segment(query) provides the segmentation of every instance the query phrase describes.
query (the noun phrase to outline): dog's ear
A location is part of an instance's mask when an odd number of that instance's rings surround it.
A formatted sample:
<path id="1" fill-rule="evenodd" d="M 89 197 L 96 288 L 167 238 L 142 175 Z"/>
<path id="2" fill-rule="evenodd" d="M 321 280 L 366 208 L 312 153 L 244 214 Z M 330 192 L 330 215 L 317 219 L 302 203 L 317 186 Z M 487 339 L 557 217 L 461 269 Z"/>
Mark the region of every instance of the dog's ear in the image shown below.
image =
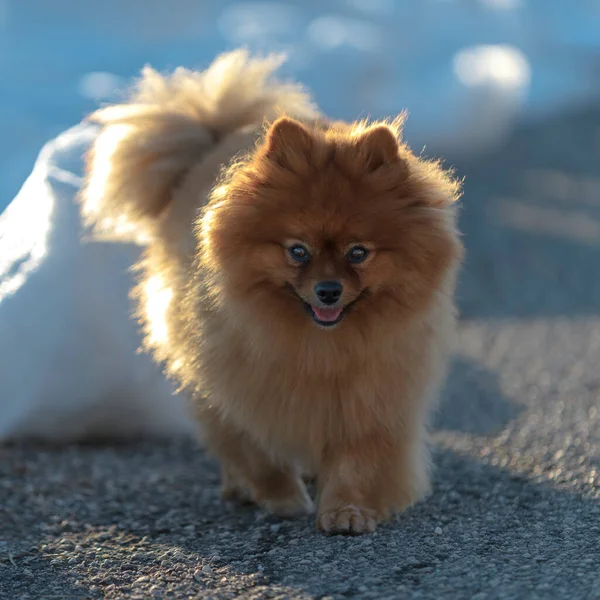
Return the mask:
<path id="1" fill-rule="evenodd" d="M 399 155 L 399 143 L 396 132 L 389 126 L 382 124 L 378 124 L 369 128 L 358 136 L 357 145 L 365 161 L 368 171 L 374 171 L 385 165 L 400 163 L 401 159 Z"/>
<path id="2" fill-rule="evenodd" d="M 283 166 L 290 162 L 295 162 L 293 158 L 309 158 L 313 149 L 313 137 L 306 127 L 300 122 L 288 117 L 280 117 L 271 126 L 266 134 L 264 150 L 264 156 L 268 159 L 279 163 Z"/>

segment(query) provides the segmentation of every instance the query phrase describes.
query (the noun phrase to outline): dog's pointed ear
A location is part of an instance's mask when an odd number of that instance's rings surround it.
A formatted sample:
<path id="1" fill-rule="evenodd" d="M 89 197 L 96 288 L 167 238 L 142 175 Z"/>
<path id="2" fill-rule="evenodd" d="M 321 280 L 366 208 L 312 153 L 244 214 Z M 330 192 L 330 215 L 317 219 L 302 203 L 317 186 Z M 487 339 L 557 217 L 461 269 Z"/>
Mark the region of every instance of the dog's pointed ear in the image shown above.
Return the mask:
<path id="1" fill-rule="evenodd" d="M 281 162 L 282 157 L 289 156 L 302 156 L 309 157 L 313 149 L 313 137 L 307 128 L 300 122 L 288 117 L 280 117 L 271 125 L 266 135 L 265 144 L 264 155 L 269 159 Z"/>
<path id="2" fill-rule="evenodd" d="M 360 135 L 357 141 L 358 147 L 365 159 L 366 164 L 368 171 L 373 171 L 383 166 L 401 162 L 399 154 L 399 141 L 396 132 L 389 126 L 382 124 L 378 124 L 369 128 Z"/>

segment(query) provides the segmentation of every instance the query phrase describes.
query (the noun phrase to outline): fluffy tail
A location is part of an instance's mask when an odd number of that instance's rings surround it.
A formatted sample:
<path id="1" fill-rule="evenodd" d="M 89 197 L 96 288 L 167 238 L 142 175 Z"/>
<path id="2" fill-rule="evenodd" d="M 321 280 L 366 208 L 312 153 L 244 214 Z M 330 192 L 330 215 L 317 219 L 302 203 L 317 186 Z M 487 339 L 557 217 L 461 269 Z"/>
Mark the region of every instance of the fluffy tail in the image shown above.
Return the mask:
<path id="1" fill-rule="evenodd" d="M 219 56 L 203 73 L 180 68 L 167 77 L 146 66 L 128 102 L 100 109 L 88 118 L 103 127 L 88 157 L 88 178 L 83 194 L 83 214 L 89 224 L 124 238 L 141 233 L 152 235 L 154 224 L 171 202 L 174 188 L 181 184 L 190 170 L 218 147 L 230 135 L 250 126 L 260 127 L 264 121 L 273 119 L 282 112 L 301 118 L 316 118 L 317 111 L 310 98 L 299 86 L 273 81 L 271 76 L 283 62 L 283 57 L 250 58 L 245 51 L 239 50 Z"/>

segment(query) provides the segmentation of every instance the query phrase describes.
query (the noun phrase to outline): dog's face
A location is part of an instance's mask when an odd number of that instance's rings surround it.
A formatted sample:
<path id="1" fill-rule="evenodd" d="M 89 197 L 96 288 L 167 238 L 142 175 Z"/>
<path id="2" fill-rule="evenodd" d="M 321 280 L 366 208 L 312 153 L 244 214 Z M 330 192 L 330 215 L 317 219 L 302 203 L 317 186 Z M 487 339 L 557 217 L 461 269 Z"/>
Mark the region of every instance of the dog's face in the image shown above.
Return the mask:
<path id="1" fill-rule="evenodd" d="M 456 263 L 462 250 L 454 230 L 453 205 L 459 188 L 435 165 L 420 162 L 398 143 L 397 132 L 385 125 L 357 128 L 339 125 L 326 129 L 310 129 L 290 119 L 281 119 L 272 126 L 264 141 L 247 163 L 236 170 L 228 182 L 218 189 L 203 220 L 201 234 L 205 260 L 231 296 L 258 313 L 275 328 L 282 322 L 327 329 L 364 323 L 377 316 L 384 318 L 408 316 L 425 307 L 441 286 L 446 272 Z"/>
<path id="2" fill-rule="evenodd" d="M 365 269 L 373 254 L 373 245 L 368 242 L 361 242 L 342 235 L 328 237 L 317 232 L 306 231 L 305 235 L 298 239 L 288 239 L 283 244 L 288 264 L 292 269 L 286 277 L 286 282 L 291 293 L 296 296 L 314 322 L 321 327 L 335 327 L 368 291 L 368 278 Z"/>

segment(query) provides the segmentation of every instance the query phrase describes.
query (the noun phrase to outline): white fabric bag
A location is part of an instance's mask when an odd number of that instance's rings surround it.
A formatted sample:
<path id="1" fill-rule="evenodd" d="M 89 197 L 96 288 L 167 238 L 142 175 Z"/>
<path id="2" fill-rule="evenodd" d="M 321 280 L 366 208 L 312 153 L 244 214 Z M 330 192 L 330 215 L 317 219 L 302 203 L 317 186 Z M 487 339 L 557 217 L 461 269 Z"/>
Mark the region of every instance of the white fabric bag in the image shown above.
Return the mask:
<path id="1" fill-rule="evenodd" d="M 0 441 L 30 437 L 54 441 L 65 441 L 104 437 L 170 436 L 190 433 L 193 429 L 183 398 L 178 396 L 149 357 L 137 352 L 140 342 L 128 295 L 132 282 L 130 269 L 141 251 L 138 246 L 85 239 L 76 198 L 82 174 L 82 157 L 96 135 L 96 127 L 79 124 L 44 146 L 31 174 L 16 197 L 0 217 Z"/>

